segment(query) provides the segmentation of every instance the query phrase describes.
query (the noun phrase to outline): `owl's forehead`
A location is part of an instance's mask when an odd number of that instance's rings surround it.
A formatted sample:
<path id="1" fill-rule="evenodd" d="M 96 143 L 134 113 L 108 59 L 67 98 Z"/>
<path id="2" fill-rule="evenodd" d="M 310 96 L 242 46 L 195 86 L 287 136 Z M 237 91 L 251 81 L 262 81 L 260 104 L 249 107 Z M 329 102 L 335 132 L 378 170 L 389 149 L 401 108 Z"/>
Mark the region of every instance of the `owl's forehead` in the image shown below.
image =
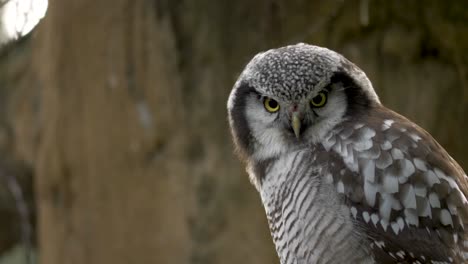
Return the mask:
<path id="1" fill-rule="evenodd" d="M 336 70 L 340 61 L 339 55 L 334 52 L 327 49 L 309 45 L 301 44 L 285 47 L 271 50 L 256 55 L 248 65 L 244 71 L 243 76 L 246 81 L 256 89 L 263 94 L 273 96 L 286 101 L 299 100 L 307 96 L 328 84 L 332 75 Z"/>

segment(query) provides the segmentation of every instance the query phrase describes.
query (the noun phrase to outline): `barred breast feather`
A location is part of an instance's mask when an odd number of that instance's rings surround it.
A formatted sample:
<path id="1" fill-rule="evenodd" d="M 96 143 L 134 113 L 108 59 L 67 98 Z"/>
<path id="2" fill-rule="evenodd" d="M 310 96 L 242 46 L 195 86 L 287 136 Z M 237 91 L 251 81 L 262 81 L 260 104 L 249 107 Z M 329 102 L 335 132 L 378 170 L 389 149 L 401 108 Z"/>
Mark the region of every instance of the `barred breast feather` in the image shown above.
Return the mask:
<path id="1" fill-rule="evenodd" d="M 274 242 L 282 264 L 303 263 L 373 263 L 370 253 L 370 248 L 366 247 L 366 238 L 356 229 L 348 207 L 343 203 L 343 199 L 338 196 L 332 184 L 325 183 L 321 175 L 325 171 L 319 164 L 310 161 L 317 160 L 315 155 L 309 150 L 300 150 L 282 156 L 278 159 L 270 162 L 265 168 L 265 179 L 260 189 L 261 198 L 265 207 L 270 228 Z"/>

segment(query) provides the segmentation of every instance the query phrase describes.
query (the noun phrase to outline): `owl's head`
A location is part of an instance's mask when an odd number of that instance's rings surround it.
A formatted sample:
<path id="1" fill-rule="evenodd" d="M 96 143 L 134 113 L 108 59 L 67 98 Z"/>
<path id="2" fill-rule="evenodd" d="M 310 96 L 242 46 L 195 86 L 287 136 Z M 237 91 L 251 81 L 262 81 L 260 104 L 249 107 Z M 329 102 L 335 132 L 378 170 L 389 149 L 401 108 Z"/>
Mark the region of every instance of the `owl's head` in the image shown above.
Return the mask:
<path id="1" fill-rule="evenodd" d="M 328 49 L 301 43 L 267 51 L 256 55 L 248 64 L 239 77 L 233 88 L 228 101 L 228 110 L 231 129 L 238 151 L 246 158 L 260 161 L 275 157 L 282 153 L 322 141 L 327 132 L 342 121 L 364 113 L 374 105 L 379 104 L 379 100 L 370 82 L 363 71 L 339 54 Z"/>

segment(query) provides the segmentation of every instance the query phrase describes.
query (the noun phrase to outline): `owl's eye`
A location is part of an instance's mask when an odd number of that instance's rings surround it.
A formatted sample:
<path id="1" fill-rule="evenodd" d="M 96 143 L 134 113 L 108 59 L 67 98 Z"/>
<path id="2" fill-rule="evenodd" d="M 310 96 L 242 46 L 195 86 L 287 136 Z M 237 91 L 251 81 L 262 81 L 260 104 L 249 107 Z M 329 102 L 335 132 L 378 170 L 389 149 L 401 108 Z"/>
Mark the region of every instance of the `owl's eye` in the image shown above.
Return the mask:
<path id="1" fill-rule="evenodd" d="M 265 98 L 264 103 L 265 108 L 268 112 L 273 113 L 278 111 L 280 107 L 277 101 L 274 100 L 269 98 Z"/>
<path id="2" fill-rule="evenodd" d="M 327 100 L 327 93 L 323 92 L 319 92 L 319 94 L 313 98 L 312 99 L 310 102 L 312 107 L 318 108 L 322 107 L 326 104 Z"/>

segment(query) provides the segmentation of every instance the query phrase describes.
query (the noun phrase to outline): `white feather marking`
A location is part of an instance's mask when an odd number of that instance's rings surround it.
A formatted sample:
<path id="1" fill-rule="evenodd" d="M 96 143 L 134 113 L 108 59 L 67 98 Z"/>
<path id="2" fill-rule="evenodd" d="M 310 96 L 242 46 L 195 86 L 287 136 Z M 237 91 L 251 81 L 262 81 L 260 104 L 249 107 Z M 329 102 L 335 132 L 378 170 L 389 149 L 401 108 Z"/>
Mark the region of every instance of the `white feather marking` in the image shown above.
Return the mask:
<path id="1" fill-rule="evenodd" d="M 344 126 L 339 126 L 334 129 L 334 130 L 336 134 L 342 133 L 340 132 L 343 131 L 344 128 L 342 127 Z"/>
<path id="2" fill-rule="evenodd" d="M 327 141 L 331 141 L 332 137 L 333 139 L 335 134 L 333 132 L 329 132 L 328 134 L 324 136 L 324 139 Z M 333 140 L 333 143 L 337 141 L 335 140 L 337 139 Z"/>
<path id="3" fill-rule="evenodd" d="M 456 215 L 458 216 L 458 221 L 459 225 L 462 229 L 463 231 L 464 229 L 464 222 L 463 224 L 464 219 L 462 219 L 462 215 L 460 214 Z"/>
<path id="4" fill-rule="evenodd" d="M 334 145 L 333 146 L 333 150 L 337 153 L 342 153 L 342 144 L 339 142 L 338 142 Z"/>
<path id="5" fill-rule="evenodd" d="M 399 226 L 397 222 L 393 222 L 390 224 L 393 231 L 397 236 L 399 231 L 400 231 Z"/>
<path id="6" fill-rule="evenodd" d="M 398 182 L 401 184 L 403 184 L 407 182 L 408 181 L 408 177 L 400 176 L 398 178 Z"/>
<path id="7" fill-rule="evenodd" d="M 362 169 L 362 174 L 364 175 L 365 179 L 371 182 L 374 182 L 375 180 L 375 164 L 374 160 L 365 160 Z"/>
<path id="8" fill-rule="evenodd" d="M 348 144 L 344 149 L 343 147 L 343 151 L 345 162 L 347 162 L 348 163 L 353 161 L 354 159 L 354 151 L 352 146 L 350 145 L 352 144 Z"/>
<path id="9" fill-rule="evenodd" d="M 392 156 L 394 160 L 403 159 L 404 157 L 404 156 L 401 150 L 397 148 L 393 148 L 391 151 Z"/>
<path id="10" fill-rule="evenodd" d="M 391 165 L 393 161 L 389 153 L 385 152 L 381 152 L 381 154 L 379 158 L 377 159 L 376 163 L 376 167 L 383 170 L 384 169 Z"/>
<path id="11" fill-rule="evenodd" d="M 385 194 L 382 196 L 381 202 L 379 208 L 379 213 L 382 219 L 384 219 L 389 220 L 392 208 L 392 204 L 393 202 L 391 198 L 391 195 Z"/>
<path id="12" fill-rule="evenodd" d="M 402 170 L 401 175 L 405 177 L 409 177 L 410 176 L 415 172 L 415 168 L 411 161 L 407 160 L 409 159 L 404 159 L 402 165 Z"/>
<path id="13" fill-rule="evenodd" d="M 405 128 L 400 128 L 400 131 L 404 133 L 405 132 L 408 130 Z"/>
<path id="14" fill-rule="evenodd" d="M 327 173 L 325 177 L 325 182 L 328 184 L 332 184 L 333 182 L 333 177 L 331 173 Z"/>
<path id="15" fill-rule="evenodd" d="M 359 129 L 363 127 L 365 125 L 361 123 L 358 123 L 354 125 L 354 129 Z"/>
<path id="16" fill-rule="evenodd" d="M 368 212 L 366 211 L 365 211 L 362 213 L 364 221 L 367 223 L 369 222 L 370 218 L 370 216 Z"/>
<path id="17" fill-rule="evenodd" d="M 413 161 L 416 168 L 420 170 L 425 172 L 426 170 L 427 172 L 427 167 L 425 162 L 422 160 L 418 158 L 414 158 Z"/>
<path id="18" fill-rule="evenodd" d="M 340 138 L 343 139 L 343 140 L 348 138 L 353 134 L 354 130 L 350 129 L 343 129 L 345 130 L 341 131 L 341 133 L 339 133 Z"/>
<path id="19" fill-rule="evenodd" d="M 414 226 L 418 227 L 419 223 L 419 218 L 415 209 L 406 209 L 404 210 L 405 220 L 408 225 L 414 225 Z"/>
<path id="20" fill-rule="evenodd" d="M 414 188 L 416 196 L 422 197 L 426 197 L 427 193 L 427 189 L 425 184 L 420 183 L 416 183 L 414 186 Z"/>
<path id="21" fill-rule="evenodd" d="M 361 133 L 363 138 L 368 139 L 369 139 L 373 138 L 376 134 L 375 130 L 372 129 L 368 127 L 363 127 L 365 128 L 360 129 L 360 133 Z"/>
<path id="22" fill-rule="evenodd" d="M 382 196 L 384 196 L 384 199 L 389 199 L 390 202 L 391 200 L 391 208 L 394 210 L 402 210 L 403 208 L 402 204 L 401 203 L 394 195 L 387 194 Z"/>
<path id="23" fill-rule="evenodd" d="M 454 204 L 449 201 L 447 203 L 447 207 L 452 215 L 457 215 L 458 213 L 457 208 Z"/>
<path id="24" fill-rule="evenodd" d="M 421 137 L 413 133 L 410 133 L 409 135 L 413 141 L 417 142 L 422 139 L 421 138 Z"/>
<path id="25" fill-rule="evenodd" d="M 322 145 L 327 152 L 334 146 L 335 142 L 327 140 L 323 140 L 322 143 Z M 334 137 L 333 138 L 334 140 Z"/>
<path id="26" fill-rule="evenodd" d="M 428 200 L 423 198 L 418 200 L 417 207 L 418 215 L 422 217 L 428 217 L 432 218 L 432 213 L 430 205 L 428 201 Z"/>
<path id="27" fill-rule="evenodd" d="M 350 140 L 346 139 L 347 140 L 342 140 L 341 143 L 341 147 L 343 152 L 347 152 L 348 148 L 350 144 L 351 143 L 353 143 Z M 340 142 L 339 140 L 338 142 Z"/>
<path id="28" fill-rule="evenodd" d="M 377 159 L 380 155 L 380 148 L 374 144 L 373 147 L 365 151 L 362 151 L 360 154 L 359 152 L 359 157 L 365 159 Z"/>
<path id="29" fill-rule="evenodd" d="M 453 227 L 453 223 L 452 218 L 450 212 L 446 209 L 442 209 L 440 212 L 440 220 L 442 224 L 446 226 L 449 225 Z"/>
<path id="30" fill-rule="evenodd" d="M 385 231 L 386 231 L 389 224 L 388 220 L 382 218 L 380 221 L 381 224 L 384 230 Z"/>
<path id="31" fill-rule="evenodd" d="M 439 178 L 437 176 L 432 170 L 429 170 L 425 172 L 424 175 L 425 180 L 428 186 L 431 187 L 435 184 L 439 184 L 440 182 Z"/>
<path id="32" fill-rule="evenodd" d="M 357 159 L 357 155 L 355 158 L 354 153 L 354 151 L 351 145 L 351 144 L 347 146 L 346 150 L 347 154 L 344 158 L 344 161 L 347 166 L 350 170 L 354 172 L 358 172 L 358 164 L 355 159 Z"/>
<path id="33" fill-rule="evenodd" d="M 388 150 L 392 148 L 392 144 L 389 142 L 391 141 L 385 140 L 383 144 L 381 144 L 382 151 L 383 150 Z"/>
<path id="34" fill-rule="evenodd" d="M 394 131 L 390 131 L 386 136 L 386 139 L 390 141 L 391 142 L 393 142 L 401 137 L 401 133 L 398 133 Z"/>
<path id="35" fill-rule="evenodd" d="M 361 152 L 370 149 L 373 145 L 372 141 L 370 140 L 363 139 L 358 141 L 353 144 L 353 147 L 355 150 Z"/>
<path id="36" fill-rule="evenodd" d="M 453 189 L 458 189 L 458 185 L 457 184 L 454 180 L 453 178 L 447 176 L 444 172 L 437 168 L 434 168 L 434 171 L 439 178 L 442 179 L 446 180 Z"/>
<path id="37" fill-rule="evenodd" d="M 337 189 L 338 193 L 344 193 L 344 185 L 342 181 L 340 180 L 337 185 Z"/>
<path id="38" fill-rule="evenodd" d="M 376 225 L 377 224 L 379 220 L 379 216 L 375 213 L 374 212 L 371 216 L 371 220 L 374 225 L 375 227 Z"/>
<path id="39" fill-rule="evenodd" d="M 402 217 L 398 217 L 397 220 L 397 222 L 400 228 L 400 230 L 403 230 L 405 226 L 405 223 Z"/>
<path id="40" fill-rule="evenodd" d="M 385 173 L 384 178 L 383 176 L 382 188 L 384 192 L 389 193 L 397 193 L 399 190 L 399 185 L 398 178 L 393 175 L 392 175 L 389 173 Z"/>
<path id="41" fill-rule="evenodd" d="M 405 208 L 416 209 L 416 198 L 413 186 L 410 184 L 406 184 L 402 186 L 400 194 L 400 198 Z"/>
<path id="42" fill-rule="evenodd" d="M 431 231 L 428 226 L 427 228 L 426 226 L 426 230 L 428 234 L 428 235 L 432 235 Z"/>
<path id="43" fill-rule="evenodd" d="M 386 246 L 385 245 L 384 241 L 375 241 L 376 246 L 380 248 L 381 249 L 382 249 Z"/>
<path id="44" fill-rule="evenodd" d="M 441 206 L 439 197 L 437 193 L 433 192 L 432 191 L 429 195 L 429 202 L 432 208 L 440 208 Z"/>
<path id="45" fill-rule="evenodd" d="M 353 205 L 353 208 L 352 206 L 350 210 L 352 215 L 356 220 L 357 214 L 357 210 Z"/>
<path id="46" fill-rule="evenodd" d="M 373 183 L 366 180 L 364 180 L 364 192 L 366 200 L 369 205 L 373 207 L 375 204 L 376 196 L 377 191 L 378 193 L 378 186 Z"/>
<path id="47" fill-rule="evenodd" d="M 403 259 L 405 256 L 405 252 L 401 250 L 397 252 L 396 255 L 401 258 Z"/>
<path id="48" fill-rule="evenodd" d="M 463 192 L 460 192 L 462 191 L 458 189 L 460 195 L 463 203 L 464 205 L 468 204 L 468 201 Z"/>
<path id="49" fill-rule="evenodd" d="M 382 127 L 382 131 L 384 131 L 390 128 L 391 126 L 394 122 L 394 120 L 388 119 L 386 120 L 384 120 Z"/>
<path id="50" fill-rule="evenodd" d="M 228 110 L 231 110 L 232 110 L 234 106 L 234 102 L 236 97 L 236 92 L 237 94 L 238 89 L 232 89 L 229 97 L 227 106 Z M 237 86 L 238 83 L 236 82 L 235 86 Z M 230 112 L 232 111 L 228 111 Z"/>

